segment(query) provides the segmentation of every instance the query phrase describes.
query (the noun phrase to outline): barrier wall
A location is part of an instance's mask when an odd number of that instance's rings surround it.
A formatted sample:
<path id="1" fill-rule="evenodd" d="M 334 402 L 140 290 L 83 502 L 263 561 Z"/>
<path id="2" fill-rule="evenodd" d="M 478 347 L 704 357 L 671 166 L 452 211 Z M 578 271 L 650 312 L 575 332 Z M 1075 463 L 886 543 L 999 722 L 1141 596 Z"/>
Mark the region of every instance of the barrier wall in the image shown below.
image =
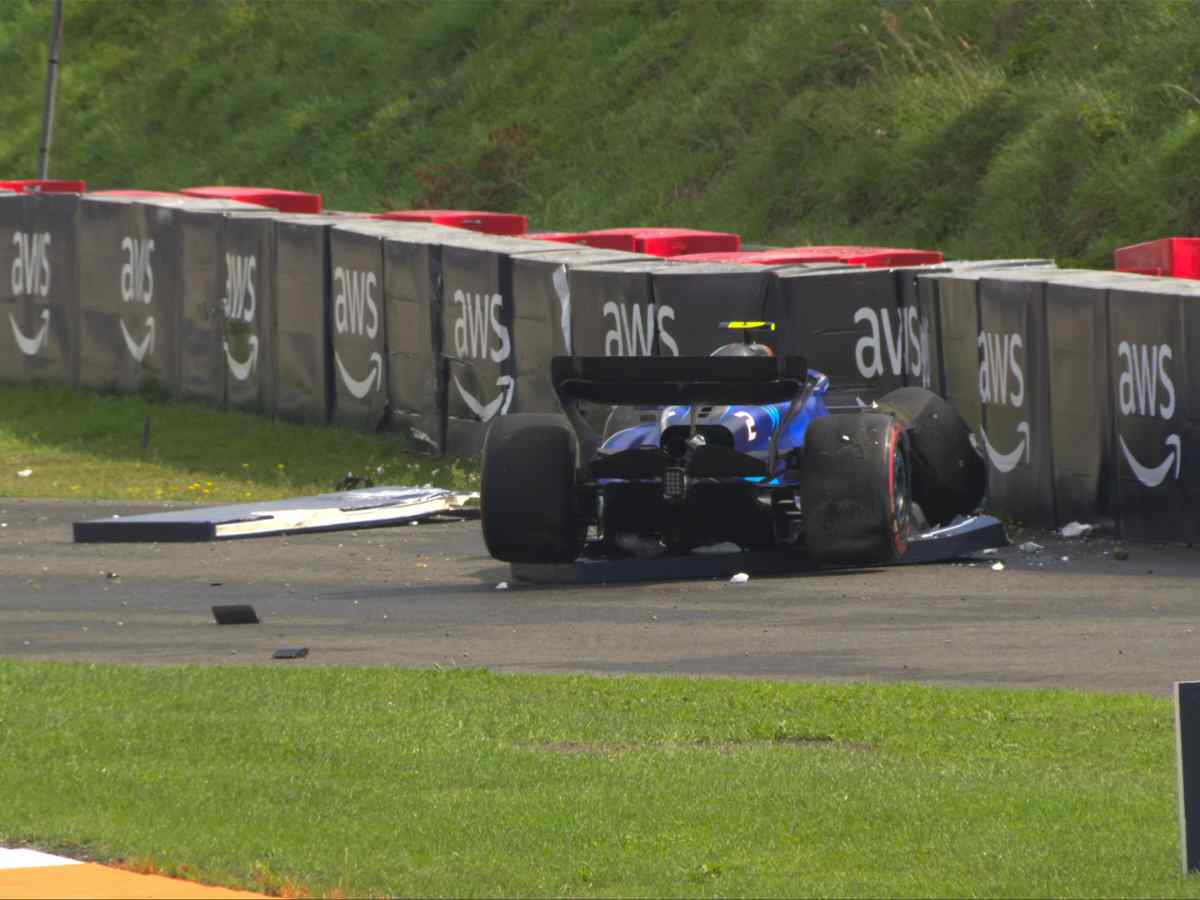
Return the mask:
<path id="1" fill-rule="evenodd" d="M 892 270 L 854 268 L 833 264 L 783 268 L 775 273 L 775 283 L 766 308 L 766 317 L 779 325 L 779 352 L 806 356 L 809 366 L 829 376 L 832 384 L 830 404 L 854 406 L 869 403 L 903 384 L 906 360 L 913 352 L 916 332 L 902 313 L 896 273 Z"/>
<path id="2" fill-rule="evenodd" d="M 334 385 L 331 418 L 336 423 L 374 430 L 385 424 L 388 409 L 387 376 L 388 347 L 385 314 L 385 287 L 383 237 L 387 230 L 380 223 L 352 221 L 334 226 L 330 231 L 329 263 L 331 275 L 331 348 L 334 370 Z"/>
<path id="3" fill-rule="evenodd" d="M 573 268 L 622 263 L 640 259 L 638 255 L 593 248 L 569 246 L 544 251 L 517 253 L 511 256 L 512 295 L 514 299 L 513 339 L 519 350 L 517 357 L 516 394 L 510 412 L 557 412 L 560 406 L 552 385 L 547 361 L 558 355 L 569 355 L 573 352 L 572 335 L 572 308 L 569 273 Z"/>
<path id="4" fill-rule="evenodd" d="M 178 385 L 178 359 L 176 351 L 177 292 L 179 237 L 175 211 L 169 207 L 129 202 L 122 199 L 84 195 L 79 205 L 78 224 L 79 308 L 80 312 L 79 379 L 80 386 L 131 391 L 149 389 L 176 393 Z"/>
<path id="5" fill-rule="evenodd" d="M 74 194 L 12 194 L 0 195 L 0 272 L 4 277 L 0 293 L 0 379 L 16 382 L 42 381 L 72 385 L 78 383 L 78 294 L 76 245 L 79 196 Z"/>
<path id="6" fill-rule="evenodd" d="M 999 270 L 982 277 L 978 284 L 977 381 L 981 418 L 976 435 L 989 467 L 988 492 L 993 508 L 1022 523 L 1052 528 L 1055 522 L 1055 497 L 1051 446 L 1050 401 L 1046 338 L 1045 281 L 1031 280 L 1021 272 Z"/>
<path id="7" fill-rule="evenodd" d="M 14 382 L 44 381 L 125 390 L 158 389 L 195 399 L 309 421 L 335 421 L 372 430 L 388 424 L 435 454 L 477 455 L 491 419 L 508 413 L 559 409 L 548 375 L 553 355 L 703 355 L 739 337 L 718 327 L 730 319 L 776 320 L 780 330 L 762 338 L 783 353 L 800 353 L 831 378 L 841 398 L 856 407 L 903 385 L 924 385 L 946 396 L 962 412 L 988 464 L 990 509 L 1015 521 L 1044 526 L 1112 518 L 1130 539 L 1200 541 L 1200 404 L 1191 388 L 1200 384 L 1200 283 L 1130 274 L 1060 270 L 1039 260 L 952 262 L 937 266 L 868 270 L 838 266 L 764 267 L 672 261 L 613 251 L 483 234 L 435 225 L 366 220 L 349 215 L 299 215 L 168 195 L 102 196 L 43 193 L 0 195 L 0 314 L 0 378 Z M 609 408 L 595 407 L 586 412 L 600 430 Z"/>
<path id="8" fill-rule="evenodd" d="M 1191 281 L 1133 276 L 1111 283 L 1108 293 L 1109 317 L 1108 354 L 1112 391 L 1114 457 L 1117 462 L 1117 499 L 1122 534 L 1138 539 L 1193 543 L 1200 538 L 1200 517 L 1196 513 L 1200 499 L 1200 402 L 1194 390 L 1200 386 L 1197 369 L 1200 360 L 1200 284 Z"/>
<path id="9" fill-rule="evenodd" d="M 1052 454 L 1056 524 L 1112 518 L 1115 513 L 1115 477 L 1111 438 L 1112 418 L 1110 410 L 1111 382 L 1108 363 L 1108 285 L 1112 279 L 1108 273 L 1065 270 L 1050 274 L 1045 281 L 1046 327 L 1049 392 L 1051 400 L 1049 440 Z"/>
<path id="10" fill-rule="evenodd" d="M 659 355 L 707 356 L 722 345 L 743 340 L 742 333 L 720 329 L 721 322 L 736 320 L 762 320 L 766 312 L 767 298 L 773 284 L 773 273 L 770 269 L 734 264 L 710 263 L 681 263 L 652 272 L 652 286 L 657 307 Z M 754 333 L 754 339 L 773 346 L 777 333 Z"/>

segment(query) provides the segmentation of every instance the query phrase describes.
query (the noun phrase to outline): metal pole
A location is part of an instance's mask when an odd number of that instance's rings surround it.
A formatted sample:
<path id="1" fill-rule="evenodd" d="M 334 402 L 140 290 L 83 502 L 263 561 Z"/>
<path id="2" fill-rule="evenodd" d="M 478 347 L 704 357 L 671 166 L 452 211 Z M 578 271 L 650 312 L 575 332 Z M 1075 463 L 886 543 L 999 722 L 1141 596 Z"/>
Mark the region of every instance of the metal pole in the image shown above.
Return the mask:
<path id="1" fill-rule="evenodd" d="M 63 18 L 63 0 L 54 0 L 53 22 L 50 43 L 45 92 L 41 143 L 39 148 L 38 169 L 38 179 L 48 178 L 50 147 L 51 143 L 60 54 L 62 40 Z"/>

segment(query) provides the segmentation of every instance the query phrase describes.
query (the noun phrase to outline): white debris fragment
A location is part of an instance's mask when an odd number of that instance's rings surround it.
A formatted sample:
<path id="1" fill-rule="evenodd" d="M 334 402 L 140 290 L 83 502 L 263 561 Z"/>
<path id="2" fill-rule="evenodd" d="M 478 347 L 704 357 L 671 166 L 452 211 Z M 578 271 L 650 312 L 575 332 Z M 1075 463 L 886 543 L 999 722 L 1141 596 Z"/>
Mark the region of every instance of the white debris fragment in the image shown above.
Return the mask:
<path id="1" fill-rule="evenodd" d="M 1061 557 L 1061 561 L 1064 562 L 1068 562 L 1070 557 L 1065 555 Z"/>
<path id="2" fill-rule="evenodd" d="M 31 476 L 34 471 L 30 468 L 20 470 L 16 473 L 17 477 L 23 478 L 27 478 Z"/>
<path id="3" fill-rule="evenodd" d="M 507 581 L 502 581 L 495 585 L 495 590 L 509 590 L 509 585 Z"/>
<path id="4" fill-rule="evenodd" d="M 1060 533 L 1063 538 L 1075 538 L 1087 535 L 1094 529 L 1095 525 L 1081 523 L 1077 521 L 1073 521 L 1062 527 Z"/>
<path id="5" fill-rule="evenodd" d="M 730 583 L 735 584 L 742 584 L 746 583 L 750 580 L 750 576 L 746 573 L 740 572 L 733 575 L 730 579 Z"/>
<path id="6" fill-rule="evenodd" d="M 1000 561 L 996 561 L 991 567 L 992 570 L 997 572 L 1002 571 L 1005 569 L 1004 563 Z"/>
<path id="7" fill-rule="evenodd" d="M 1028 541 L 1021 544 L 1018 549 L 1022 552 L 1027 554 L 1038 553 L 1044 549 L 1044 546 L 1032 541 Z"/>
<path id="8" fill-rule="evenodd" d="M 691 553 L 702 555 L 719 555 L 739 553 L 742 552 L 742 547 L 732 542 L 721 542 L 712 544 L 699 546 L 692 548 Z"/>
<path id="9" fill-rule="evenodd" d="M 983 555 L 994 555 L 999 552 L 998 548 L 987 548 L 981 551 Z"/>

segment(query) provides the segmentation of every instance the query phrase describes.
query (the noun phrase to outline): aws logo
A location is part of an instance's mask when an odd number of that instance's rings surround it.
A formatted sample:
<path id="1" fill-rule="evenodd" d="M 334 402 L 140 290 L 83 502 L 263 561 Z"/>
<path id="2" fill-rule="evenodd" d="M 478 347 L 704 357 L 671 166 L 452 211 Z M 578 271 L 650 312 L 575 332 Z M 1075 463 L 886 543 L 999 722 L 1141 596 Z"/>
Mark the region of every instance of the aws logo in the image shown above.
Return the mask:
<path id="1" fill-rule="evenodd" d="M 222 307 L 227 320 L 251 324 L 255 322 L 257 306 L 255 288 L 257 261 L 255 255 L 243 256 L 228 252 L 225 256 L 226 266 L 225 294 L 222 299 Z M 258 335 L 250 334 L 247 339 L 250 354 L 245 361 L 239 360 L 232 354 L 228 339 L 222 342 L 229 369 L 236 380 L 245 381 L 250 377 L 257 360 L 259 349 Z"/>
<path id="2" fill-rule="evenodd" d="M 1140 344 L 1124 341 L 1117 346 L 1117 362 L 1119 373 L 1117 384 L 1117 404 L 1121 416 L 1171 420 L 1176 411 L 1176 392 L 1168 364 L 1173 358 L 1172 348 L 1167 344 Z M 1153 488 L 1163 483 L 1173 469 L 1175 480 L 1180 477 L 1182 458 L 1181 439 L 1177 433 L 1168 434 L 1164 441 L 1168 451 L 1162 461 L 1152 466 L 1143 465 L 1132 453 L 1118 430 L 1118 441 L 1124 456 L 1135 476 L 1143 485 Z"/>
<path id="3" fill-rule="evenodd" d="M 509 329 L 501 320 L 503 297 L 500 293 L 485 294 L 458 290 L 453 291 L 452 302 L 458 309 L 453 328 L 454 347 L 458 359 L 463 361 L 476 360 L 503 363 L 511 357 L 512 347 Z M 452 373 L 452 379 L 465 405 L 484 423 L 499 415 L 506 414 L 512 402 L 515 389 L 513 377 L 500 374 L 495 383 L 500 392 L 489 401 L 483 401 L 465 388 L 456 374 Z"/>
<path id="4" fill-rule="evenodd" d="M 375 272 L 354 270 L 339 266 L 333 271 L 334 297 L 334 326 L 337 334 L 361 336 L 374 340 L 378 335 L 380 324 L 379 310 L 375 295 L 379 281 Z M 378 350 L 372 351 L 368 357 L 368 370 L 365 378 L 359 379 L 352 375 L 335 348 L 334 357 L 339 376 L 347 389 L 356 399 L 363 399 L 373 390 L 377 392 L 382 389 L 383 371 L 383 356 Z"/>
<path id="5" fill-rule="evenodd" d="M 861 307 L 855 313 L 853 319 L 855 324 L 865 323 L 869 331 L 857 341 L 855 348 L 855 361 L 859 374 L 866 379 L 890 374 L 895 376 L 908 375 L 919 379 L 926 388 L 932 383 L 928 372 L 929 346 L 928 326 L 921 320 L 915 305 L 896 310 L 894 326 L 892 310 Z"/>
<path id="6" fill-rule="evenodd" d="M 980 356 L 979 391 L 981 402 L 986 405 L 1007 405 L 1019 409 L 1023 407 L 1026 391 L 1023 367 L 1024 348 L 1022 335 L 1015 333 L 980 332 L 976 338 Z M 1018 422 L 1016 430 L 1020 438 L 1013 451 L 1001 452 L 992 444 L 982 424 L 980 431 L 985 450 L 991 464 L 1002 473 L 1012 472 L 1022 461 L 1029 464 L 1031 453 L 1031 435 L 1028 421 Z"/>
<path id="7" fill-rule="evenodd" d="M 34 298 L 44 298 L 49 294 L 51 273 L 48 249 L 52 242 L 51 234 L 46 232 L 36 233 L 15 232 L 12 238 L 16 253 L 11 270 L 11 286 L 13 296 L 26 296 Z M 13 315 L 9 314 L 14 339 L 22 353 L 34 357 L 48 342 L 51 310 L 43 307 L 41 314 L 42 323 L 37 333 L 31 337 L 25 335 Z"/>
<path id="8" fill-rule="evenodd" d="M 675 311 L 671 306 L 647 303 L 644 308 L 637 302 L 631 303 L 608 301 L 602 306 L 602 313 L 608 327 L 605 337 L 605 356 L 648 356 L 652 354 L 656 334 L 661 345 L 674 356 L 679 356 L 678 344 L 667 329 L 667 323 L 675 320 Z"/>
<path id="9" fill-rule="evenodd" d="M 152 256 L 155 249 L 155 240 L 126 237 L 119 244 L 125 256 L 120 272 L 120 293 L 123 303 L 147 305 L 152 304 L 154 291 L 154 279 Z M 120 325 L 127 349 L 135 361 L 141 364 L 147 355 L 153 353 L 155 338 L 155 323 L 153 315 L 148 315 L 144 323 L 145 334 L 141 341 L 135 341 L 122 318 Z"/>

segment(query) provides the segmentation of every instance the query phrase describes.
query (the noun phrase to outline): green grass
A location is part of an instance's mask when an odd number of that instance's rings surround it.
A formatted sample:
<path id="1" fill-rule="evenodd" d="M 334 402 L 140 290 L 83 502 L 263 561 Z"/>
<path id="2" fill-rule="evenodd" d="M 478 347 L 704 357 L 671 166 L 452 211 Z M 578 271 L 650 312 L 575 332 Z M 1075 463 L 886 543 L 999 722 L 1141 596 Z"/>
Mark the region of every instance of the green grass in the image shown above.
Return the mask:
<path id="1" fill-rule="evenodd" d="M 479 671 L 425 672 L 379 669 L 149 668 L 0 661 L 0 841 L 75 848 L 224 884 L 349 895 L 562 896 L 1198 896 L 1200 883 L 1179 875 L 1170 702 L 1148 697 L 1045 691 L 956 690 L 906 685 L 827 685 L 671 678 L 497 675 Z"/>
<path id="2" fill-rule="evenodd" d="M 254 0 L 95 0 L 66 6 L 65 45 L 53 156 L 53 175 L 87 178 L 94 187 L 172 188 L 207 183 L 264 183 L 323 192 L 332 208 L 370 210 L 418 205 L 507 209 L 529 214 L 535 228 L 677 225 L 735 230 L 752 242 L 862 242 L 935 247 L 961 257 L 1048 255 L 1065 263 L 1109 267 L 1114 246 L 1200 228 L 1200 18 L 1184 0 L 641 0 Z M 0 6 L 0 174 L 30 176 L 36 163 L 51 2 L 10 0 Z"/>
<path id="3" fill-rule="evenodd" d="M 301 426 L 243 413 L 222 411 L 198 405 L 41 386 L 0 386 L 0 496 L 59 498 L 225 502 L 256 501 L 332 491 L 349 472 L 378 484 L 434 485 L 467 490 L 478 489 L 478 470 L 469 464 L 411 455 L 396 435 L 370 434 L 329 427 Z M 149 441 L 142 449 L 148 419 Z M 26 478 L 17 474 L 32 469 Z"/>

